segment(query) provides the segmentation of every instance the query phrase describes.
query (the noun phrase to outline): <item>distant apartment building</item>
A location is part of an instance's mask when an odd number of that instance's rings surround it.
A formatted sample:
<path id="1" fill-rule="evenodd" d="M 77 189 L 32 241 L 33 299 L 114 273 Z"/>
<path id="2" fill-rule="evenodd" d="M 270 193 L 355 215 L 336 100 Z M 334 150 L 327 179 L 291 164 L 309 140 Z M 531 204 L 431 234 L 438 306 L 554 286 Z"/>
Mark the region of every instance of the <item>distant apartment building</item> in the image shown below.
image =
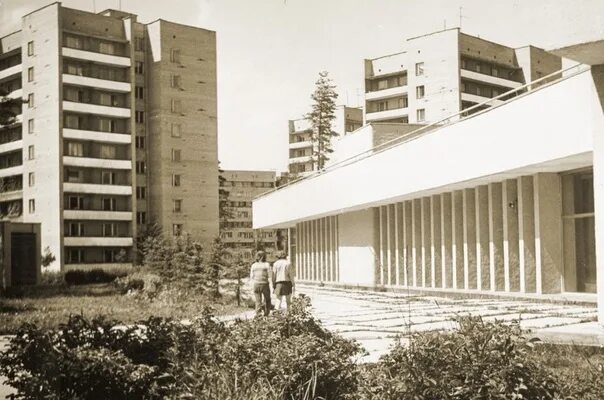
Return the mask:
<path id="1" fill-rule="evenodd" d="M 41 241 L 57 258 L 51 269 L 87 268 L 131 263 L 138 231 L 151 222 L 160 224 L 166 234 L 190 233 L 196 240 L 207 241 L 218 234 L 218 179 L 216 111 L 216 32 L 160 20 L 145 24 L 138 22 L 136 15 L 116 10 L 107 10 L 97 14 L 64 7 L 59 3 L 54 3 L 23 16 L 20 30 L 0 38 L 0 86 L 9 89 L 11 96 L 23 98 L 25 102 L 14 125 L 0 127 L 0 177 L 3 181 L 0 205 L 3 219 L 41 223 Z"/>
<path id="2" fill-rule="evenodd" d="M 269 171 L 226 170 L 221 172 L 222 178 L 220 182 L 221 189 L 226 193 L 226 201 L 224 207 L 230 215 L 226 218 L 221 218 L 220 236 L 229 254 L 229 259 L 236 260 L 240 255 L 242 261 L 251 261 L 256 251 L 261 249 L 267 252 L 271 259 L 277 249 L 285 249 L 287 239 L 284 230 L 253 230 L 252 225 L 252 202 L 254 198 L 274 188 L 276 179 L 275 172 Z"/>
<path id="3" fill-rule="evenodd" d="M 497 96 L 561 69 L 561 58 L 537 47 L 529 46 L 515 49 L 462 33 L 456 28 L 408 39 L 402 52 L 373 59 L 365 60 L 365 122 L 431 123 Z M 503 100 L 492 100 L 491 105 L 503 104 Z"/>
<path id="4" fill-rule="evenodd" d="M 289 120 L 289 173 L 293 175 L 304 175 L 316 170 L 317 167 L 313 161 L 313 144 L 311 140 L 312 132 L 312 127 L 309 120 L 305 119 Z M 336 118 L 333 125 L 333 129 L 341 137 L 359 128 L 363 125 L 363 116 L 362 109 L 344 106 L 338 106 L 336 109 Z"/>

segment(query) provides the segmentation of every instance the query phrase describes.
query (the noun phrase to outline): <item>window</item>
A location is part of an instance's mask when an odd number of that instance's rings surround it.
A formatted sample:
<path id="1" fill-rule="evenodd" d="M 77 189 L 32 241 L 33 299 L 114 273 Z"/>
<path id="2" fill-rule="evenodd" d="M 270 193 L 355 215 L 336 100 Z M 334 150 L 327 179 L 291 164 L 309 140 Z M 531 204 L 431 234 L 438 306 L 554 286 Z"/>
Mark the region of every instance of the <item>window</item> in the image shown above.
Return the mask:
<path id="1" fill-rule="evenodd" d="M 181 185 L 181 175 L 179 174 L 173 174 L 172 177 L 172 186 L 175 187 L 180 187 Z"/>
<path id="2" fill-rule="evenodd" d="M 481 64 L 477 62 L 475 65 L 475 71 L 479 73 L 481 72 Z"/>
<path id="3" fill-rule="evenodd" d="M 176 199 L 178 200 L 173 200 L 173 212 L 178 213 L 182 212 L 182 200 L 180 199 Z"/>
<path id="4" fill-rule="evenodd" d="M 139 199 L 145 199 L 146 197 L 146 187 L 141 186 L 137 186 L 136 191 L 136 198 Z"/>
<path id="5" fill-rule="evenodd" d="M 182 104 L 181 100 L 176 100 L 172 99 L 171 106 L 171 111 L 174 113 L 181 113 L 182 111 Z"/>
<path id="6" fill-rule="evenodd" d="M 143 74 L 144 72 L 144 63 L 139 61 L 136 61 L 135 64 L 135 73 L 138 74 Z"/>
<path id="7" fill-rule="evenodd" d="M 140 37 L 136 37 L 135 40 L 135 51 L 144 51 L 145 48 L 144 43 L 144 39 Z"/>
<path id="8" fill-rule="evenodd" d="M 73 264 L 76 263 L 80 263 L 84 262 L 83 251 L 80 249 L 70 249 L 67 253 L 67 259 L 68 257 L 67 263 Z"/>
<path id="9" fill-rule="evenodd" d="M 66 73 L 69 74 L 81 76 L 83 75 L 83 68 L 81 65 L 77 65 L 69 64 L 66 69 Z"/>
<path id="10" fill-rule="evenodd" d="M 100 157 L 106 159 L 116 159 L 116 147 L 112 145 L 107 145 L 105 144 L 100 146 Z"/>
<path id="11" fill-rule="evenodd" d="M 67 150 L 68 156 L 80 157 L 83 157 L 83 143 L 71 142 L 69 142 L 68 145 L 68 152 Z"/>
<path id="12" fill-rule="evenodd" d="M 114 211 L 117 209 L 116 204 L 116 199 L 114 198 L 103 198 L 102 201 L 102 206 L 104 211 Z"/>
<path id="13" fill-rule="evenodd" d="M 172 49 L 171 50 L 171 62 L 174 63 L 180 63 L 180 49 L 174 49 L 176 48 Z"/>
<path id="14" fill-rule="evenodd" d="M 135 119 L 136 123 L 144 123 L 144 112 L 142 111 L 135 111 Z"/>
<path id="15" fill-rule="evenodd" d="M 382 79 L 377 82 L 378 90 L 388 89 L 388 83 L 387 79 Z"/>
<path id="16" fill-rule="evenodd" d="M 407 97 L 403 97 L 398 99 L 398 108 L 407 108 L 408 106 L 408 99 Z"/>
<path id="17" fill-rule="evenodd" d="M 146 172 L 146 163 L 143 161 L 137 161 L 136 164 L 136 173 L 139 174 L 145 174 Z"/>
<path id="18" fill-rule="evenodd" d="M 69 224 L 69 228 L 68 230 L 69 236 L 84 236 L 84 225 L 81 223 L 71 223 Z"/>
<path id="19" fill-rule="evenodd" d="M 33 187 L 35 184 L 35 174 L 34 172 L 30 172 L 28 175 L 28 179 L 29 187 Z"/>
<path id="20" fill-rule="evenodd" d="M 100 93 L 99 96 L 99 101 L 100 105 L 110 106 L 113 104 L 112 100 L 113 98 L 114 97 L 107 93 Z"/>
<path id="21" fill-rule="evenodd" d="M 117 224 L 113 223 L 103 223 L 102 226 L 102 233 L 104 237 L 110 237 L 117 236 L 118 231 L 117 228 Z"/>
<path id="22" fill-rule="evenodd" d="M 497 68 L 496 67 L 492 67 L 491 72 L 492 76 L 497 77 L 499 76 L 499 72 Z"/>
<path id="23" fill-rule="evenodd" d="M 115 132 L 115 126 L 116 128 L 115 121 L 105 118 L 100 118 L 99 121 L 99 127 L 100 131 L 107 132 Z"/>
<path id="24" fill-rule="evenodd" d="M 33 108 L 34 106 L 34 95 L 33 93 L 29 93 L 28 96 L 28 108 Z"/>
<path id="25" fill-rule="evenodd" d="M 387 101 L 381 101 L 377 103 L 378 108 L 377 106 L 378 111 L 383 111 L 388 110 L 388 105 Z"/>
<path id="26" fill-rule="evenodd" d="M 180 236 L 182 233 L 183 225 L 181 224 L 173 224 L 173 235 L 176 236 Z"/>
<path id="27" fill-rule="evenodd" d="M 34 119 L 29 119 L 28 122 L 28 133 L 30 134 L 34 133 Z"/>
<path id="28" fill-rule="evenodd" d="M 35 150 L 34 145 L 30 145 L 28 148 L 28 158 L 29 160 L 33 160 L 35 157 Z"/>
<path id="29" fill-rule="evenodd" d="M 115 54 L 115 46 L 113 43 L 105 42 L 101 42 L 99 45 L 99 52 L 106 54 Z"/>
<path id="30" fill-rule="evenodd" d="M 137 212 L 136 215 L 137 220 L 137 224 L 141 225 L 142 224 L 146 224 L 146 212 Z"/>
<path id="31" fill-rule="evenodd" d="M 74 210 L 80 210 L 84 209 L 84 201 L 83 197 L 79 196 L 69 196 L 68 201 L 68 205 L 69 209 Z"/>
<path id="32" fill-rule="evenodd" d="M 171 128 L 171 136 L 174 137 L 181 137 L 181 125 L 172 123 Z"/>
<path id="33" fill-rule="evenodd" d="M 78 170 L 68 169 L 66 173 L 67 182 L 80 182 L 81 180 L 81 171 Z"/>
<path id="34" fill-rule="evenodd" d="M 145 147 L 145 137 L 143 136 L 136 136 L 135 141 L 136 148 L 140 149 L 144 149 Z"/>
<path id="35" fill-rule="evenodd" d="M 138 99 L 144 99 L 144 88 L 140 86 L 136 86 L 135 89 L 135 97 Z"/>
<path id="36" fill-rule="evenodd" d="M 79 37 L 69 36 L 66 39 L 66 46 L 71 48 L 80 49 L 81 49 L 82 45 L 82 41 L 81 40 Z"/>
<path id="37" fill-rule="evenodd" d="M 416 97 L 417 99 L 421 99 L 424 98 L 425 92 L 425 88 L 423 85 L 421 86 L 416 87 Z"/>
<path id="38" fill-rule="evenodd" d="M 180 162 L 181 160 L 181 150 L 179 149 L 172 149 L 172 161 L 176 162 Z"/>
<path id="39" fill-rule="evenodd" d="M 29 213 L 31 214 L 35 213 L 35 199 L 29 199 L 28 206 L 29 204 Z"/>
<path id="40" fill-rule="evenodd" d="M 28 82 L 32 82 L 34 79 L 34 67 L 29 67 L 28 70 Z"/>
<path id="41" fill-rule="evenodd" d="M 417 113 L 416 111 L 417 117 L 417 122 L 421 122 L 425 121 L 425 109 L 417 109 Z"/>
<path id="42" fill-rule="evenodd" d="M 181 86 L 181 76 L 179 75 L 171 75 L 171 87 L 174 88 L 180 88 Z"/>
<path id="43" fill-rule="evenodd" d="M 101 174 L 101 183 L 104 184 L 111 185 L 115 184 L 116 180 L 116 176 L 115 172 L 109 171 L 102 171 Z"/>
<path id="44" fill-rule="evenodd" d="M 27 45 L 27 52 L 28 56 L 30 56 L 34 55 L 34 43 L 33 41 L 29 41 Z"/>
<path id="45" fill-rule="evenodd" d="M 415 64 L 415 74 L 416 76 L 420 76 L 424 74 L 424 63 L 422 62 Z"/>

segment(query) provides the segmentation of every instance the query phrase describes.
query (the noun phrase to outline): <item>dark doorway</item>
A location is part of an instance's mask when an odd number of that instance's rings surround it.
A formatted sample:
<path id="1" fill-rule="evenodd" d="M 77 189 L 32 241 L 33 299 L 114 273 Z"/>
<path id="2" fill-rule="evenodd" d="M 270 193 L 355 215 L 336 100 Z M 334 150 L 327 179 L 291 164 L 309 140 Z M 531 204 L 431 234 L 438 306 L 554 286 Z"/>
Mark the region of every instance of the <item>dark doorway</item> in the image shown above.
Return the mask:
<path id="1" fill-rule="evenodd" d="M 31 285 L 36 284 L 37 279 L 36 240 L 36 233 L 23 233 L 13 232 L 11 235 L 11 279 L 13 285 Z"/>

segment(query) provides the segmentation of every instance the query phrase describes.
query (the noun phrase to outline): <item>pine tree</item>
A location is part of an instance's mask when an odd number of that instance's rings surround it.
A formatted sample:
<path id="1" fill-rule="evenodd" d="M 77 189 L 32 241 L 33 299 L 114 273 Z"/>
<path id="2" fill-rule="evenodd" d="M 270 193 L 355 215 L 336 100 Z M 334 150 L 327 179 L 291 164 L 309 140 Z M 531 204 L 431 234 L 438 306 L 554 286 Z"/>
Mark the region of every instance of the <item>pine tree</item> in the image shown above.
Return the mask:
<path id="1" fill-rule="evenodd" d="M 314 102 L 312 106 L 312 110 L 306 117 L 310 122 L 312 126 L 312 133 L 311 140 L 313 144 L 313 162 L 318 170 L 323 169 L 329 158 L 329 153 L 333 152 L 331 145 L 332 138 L 339 135 L 333 130 L 332 123 L 336 118 L 335 113 L 337 94 L 327 71 L 319 72 L 319 78 L 316 82 L 316 88 L 311 97 Z"/>
<path id="2" fill-rule="evenodd" d="M 22 98 L 11 98 L 7 97 L 8 93 L 4 88 L 0 88 L 0 126 L 4 126 L 13 124 L 16 120 L 16 116 L 20 107 L 22 102 Z"/>

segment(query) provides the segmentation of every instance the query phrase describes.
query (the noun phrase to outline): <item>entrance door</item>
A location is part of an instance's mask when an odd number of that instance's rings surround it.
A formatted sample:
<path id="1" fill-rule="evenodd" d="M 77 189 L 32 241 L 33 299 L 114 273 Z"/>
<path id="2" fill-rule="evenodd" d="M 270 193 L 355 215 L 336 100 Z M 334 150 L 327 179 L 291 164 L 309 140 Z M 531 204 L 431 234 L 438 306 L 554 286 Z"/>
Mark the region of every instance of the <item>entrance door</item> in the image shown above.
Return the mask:
<path id="1" fill-rule="evenodd" d="M 12 285 L 27 285 L 36 284 L 36 247 L 36 235 L 33 233 L 19 233 L 13 232 L 11 235 L 11 275 Z"/>
<path id="2" fill-rule="evenodd" d="M 563 228 L 565 273 L 564 274 L 564 286 L 567 291 L 596 293 L 595 227 L 593 185 L 593 173 L 591 169 L 583 171 L 562 175 L 563 207 Z"/>

